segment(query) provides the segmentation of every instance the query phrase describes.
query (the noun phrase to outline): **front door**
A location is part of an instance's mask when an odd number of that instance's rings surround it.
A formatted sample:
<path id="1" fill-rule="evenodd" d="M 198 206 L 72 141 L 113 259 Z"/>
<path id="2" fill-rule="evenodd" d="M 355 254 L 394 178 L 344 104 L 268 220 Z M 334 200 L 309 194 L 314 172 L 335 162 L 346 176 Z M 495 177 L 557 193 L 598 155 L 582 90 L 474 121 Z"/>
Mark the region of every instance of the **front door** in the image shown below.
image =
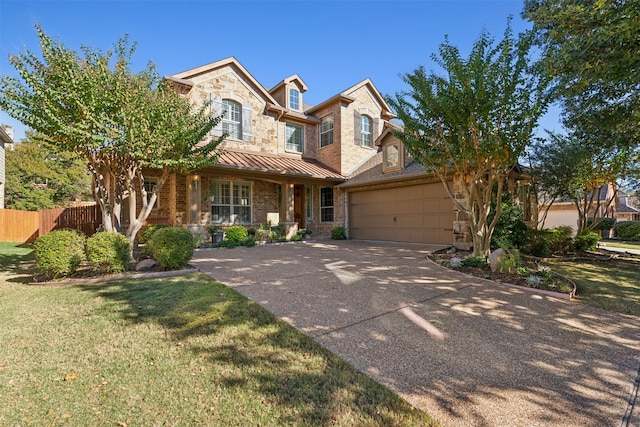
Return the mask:
<path id="1" fill-rule="evenodd" d="M 306 227 L 304 221 L 305 217 L 304 212 L 304 198 L 305 186 L 299 184 L 294 186 L 294 221 L 298 223 L 298 228 L 301 229 Z"/>

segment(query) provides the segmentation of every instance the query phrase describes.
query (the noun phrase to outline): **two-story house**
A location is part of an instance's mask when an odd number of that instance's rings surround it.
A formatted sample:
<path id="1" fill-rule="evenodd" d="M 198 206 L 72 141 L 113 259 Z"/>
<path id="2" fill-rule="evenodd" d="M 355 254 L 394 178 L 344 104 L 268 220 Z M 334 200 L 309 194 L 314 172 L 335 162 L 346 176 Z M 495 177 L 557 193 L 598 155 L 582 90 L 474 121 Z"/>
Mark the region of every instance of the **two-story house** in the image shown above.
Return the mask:
<path id="1" fill-rule="evenodd" d="M 166 77 L 176 89 L 200 106 L 210 101 L 212 113 L 224 117 L 210 136 L 228 135 L 219 148 L 223 154 L 215 165 L 188 175 L 175 174 L 164 186 L 150 220 L 186 225 L 192 228 L 220 225 L 241 224 L 247 226 L 257 226 L 268 221 L 273 224 L 286 223 L 291 227 L 307 228 L 320 235 L 328 235 L 333 227 L 346 225 L 346 193 L 335 187 L 379 151 L 375 143 L 385 124 L 394 117 L 388 105 L 370 80 L 367 79 L 312 107 L 303 101 L 307 86 L 297 74 L 287 77 L 270 89 L 264 88 L 236 59 L 232 57 Z M 153 170 L 146 175 L 146 185 L 154 185 Z"/>

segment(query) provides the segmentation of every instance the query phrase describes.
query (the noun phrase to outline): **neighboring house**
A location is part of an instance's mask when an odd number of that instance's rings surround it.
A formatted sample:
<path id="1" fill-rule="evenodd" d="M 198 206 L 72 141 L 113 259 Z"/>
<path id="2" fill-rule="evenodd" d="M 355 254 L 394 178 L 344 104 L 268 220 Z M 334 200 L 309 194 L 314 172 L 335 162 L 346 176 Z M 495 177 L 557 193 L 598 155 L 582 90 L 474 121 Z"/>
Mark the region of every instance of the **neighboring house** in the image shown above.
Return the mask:
<path id="1" fill-rule="evenodd" d="M 630 196 L 625 192 L 619 189 L 618 194 L 618 199 L 616 207 L 616 217 L 617 221 L 640 221 L 640 209 L 638 209 L 639 206 L 637 200 Z"/>
<path id="2" fill-rule="evenodd" d="M 562 226 L 569 226 L 576 230 L 578 229 L 578 223 L 579 215 L 578 210 L 574 202 L 570 200 L 561 200 L 553 203 L 549 209 L 542 228 L 550 229 Z M 616 191 L 615 186 L 607 184 L 601 188 L 597 195 L 594 199 L 588 217 L 607 218 L 618 218 L 619 200 L 616 204 L 614 198 L 619 197 L 620 191 Z M 539 212 L 541 222 L 545 211 Z"/>
<path id="3" fill-rule="evenodd" d="M 12 135 L 13 135 L 12 129 L 9 127 L 0 126 L 0 209 L 3 209 L 5 207 L 4 200 L 6 179 L 5 168 L 5 147 L 6 147 L 13 143 Z"/>
<path id="4" fill-rule="evenodd" d="M 223 153 L 217 164 L 190 175 L 173 175 L 164 186 L 149 222 L 163 222 L 187 225 L 191 228 L 203 228 L 207 226 L 240 224 L 255 227 L 269 221 L 273 224 L 286 223 L 289 228 L 307 228 L 320 235 L 328 235 L 332 228 L 345 223 L 344 195 L 335 185 L 344 181 L 358 166 L 378 152 L 374 142 L 382 130 L 384 122 L 395 116 L 369 78 L 315 106 L 308 106 L 303 99 L 308 87 L 297 74 L 284 79 L 271 89 L 266 89 L 233 57 L 216 62 L 167 77 L 173 87 L 199 105 L 210 100 L 213 114 L 224 117 L 210 137 L 216 137 L 225 132 L 229 135 L 219 148 Z M 149 187 L 155 184 L 152 170 L 144 176 Z"/>

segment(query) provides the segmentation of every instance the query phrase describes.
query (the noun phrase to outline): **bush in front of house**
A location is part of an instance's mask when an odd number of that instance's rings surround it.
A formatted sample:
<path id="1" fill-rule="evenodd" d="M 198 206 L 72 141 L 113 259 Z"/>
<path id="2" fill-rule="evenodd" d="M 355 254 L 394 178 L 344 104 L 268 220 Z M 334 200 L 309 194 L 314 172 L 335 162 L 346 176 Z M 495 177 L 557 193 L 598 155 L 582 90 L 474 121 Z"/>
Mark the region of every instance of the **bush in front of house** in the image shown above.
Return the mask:
<path id="1" fill-rule="evenodd" d="M 575 250 L 580 251 L 592 251 L 597 248 L 597 244 L 601 239 L 600 235 L 597 232 L 589 230 L 584 230 L 575 236 L 573 245 Z"/>
<path id="2" fill-rule="evenodd" d="M 331 231 L 331 238 L 334 240 L 344 240 L 346 237 L 345 228 L 341 226 L 335 226 Z"/>
<path id="3" fill-rule="evenodd" d="M 248 237 L 248 231 L 242 226 L 230 226 L 225 231 L 226 239 L 236 245 L 244 244 Z"/>
<path id="4" fill-rule="evenodd" d="M 49 279 L 61 278 L 73 274 L 77 269 L 81 262 L 85 260 L 85 246 L 86 238 L 84 234 L 78 230 L 64 229 L 60 229 L 51 232 L 36 239 L 34 243 L 34 251 L 37 265 L 40 271 Z"/>
<path id="5" fill-rule="evenodd" d="M 150 255 L 165 269 L 180 269 L 185 268 L 193 256 L 194 250 L 194 244 L 193 237 L 190 231 L 186 228 L 170 226 L 162 228 L 154 232 L 146 245 L 145 250 Z"/>
<path id="6" fill-rule="evenodd" d="M 138 242 L 142 244 L 146 244 L 150 239 L 152 235 L 160 229 L 169 227 L 169 225 L 163 224 L 152 224 L 154 225 L 149 225 L 142 228 L 138 235 Z"/>
<path id="7" fill-rule="evenodd" d="M 499 217 L 492 235 L 491 242 L 491 249 L 496 249 L 501 247 L 516 248 L 523 248 L 529 243 L 530 239 L 529 227 L 525 223 L 522 209 L 516 204 L 508 202 L 502 202 L 502 213 Z M 488 218 L 488 222 L 492 221 L 494 215 L 492 215 Z"/>
<path id="8" fill-rule="evenodd" d="M 615 227 L 617 238 L 623 240 L 640 241 L 640 221 L 621 221 L 616 224 Z"/>
<path id="9" fill-rule="evenodd" d="M 91 264 L 93 269 L 111 273 L 117 273 L 127 271 L 129 268 L 130 258 L 129 254 L 130 248 L 130 242 L 125 236 L 119 233 L 102 231 L 95 234 L 88 238 L 86 244 L 86 251 L 87 259 Z"/>
<path id="10" fill-rule="evenodd" d="M 535 256 L 544 258 L 556 253 L 565 253 L 574 248 L 573 241 L 573 229 L 568 226 L 561 226 L 553 229 L 535 230 L 530 230 L 530 236 L 529 243 L 525 249 L 525 252 Z"/>

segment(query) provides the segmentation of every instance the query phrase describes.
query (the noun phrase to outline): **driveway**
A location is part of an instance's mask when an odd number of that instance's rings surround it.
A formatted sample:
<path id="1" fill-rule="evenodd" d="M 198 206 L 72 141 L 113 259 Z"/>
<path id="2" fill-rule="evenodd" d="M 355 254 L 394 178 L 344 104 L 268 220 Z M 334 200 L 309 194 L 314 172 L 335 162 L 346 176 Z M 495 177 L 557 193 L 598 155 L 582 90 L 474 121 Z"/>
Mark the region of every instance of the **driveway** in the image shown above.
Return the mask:
<path id="1" fill-rule="evenodd" d="M 437 246 L 356 241 L 321 241 L 248 248 L 197 250 L 192 264 L 263 306 L 376 380 L 392 389 L 412 404 L 449 426 L 640 426 L 640 402 L 634 406 L 640 363 L 640 318 L 613 313 L 576 303 L 539 295 L 450 271 L 427 261 L 424 255 Z"/>

